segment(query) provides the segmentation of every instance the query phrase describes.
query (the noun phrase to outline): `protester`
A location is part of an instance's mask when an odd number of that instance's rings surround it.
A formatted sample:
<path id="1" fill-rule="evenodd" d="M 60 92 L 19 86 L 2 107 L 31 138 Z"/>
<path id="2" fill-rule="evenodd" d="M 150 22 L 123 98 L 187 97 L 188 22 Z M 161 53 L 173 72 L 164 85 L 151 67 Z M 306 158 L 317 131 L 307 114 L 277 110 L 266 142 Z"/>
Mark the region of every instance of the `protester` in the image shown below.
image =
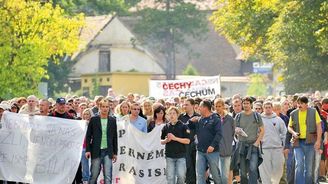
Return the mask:
<path id="1" fill-rule="evenodd" d="M 45 116 L 47 116 L 48 115 L 50 110 L 49 109 L 49 105 L 50 107 L 49 101 L 46 99 L 42 99 L 38 101 L 40 102 L 39 103 L 40 115 Z"/>
<path id="2" fill-rule="evenodd" d="M 145 118 L 146 116 L 146 119 L 150 121 L 151 119 L 152 121 L 153 114 L 152 107 L 153 103 L 149 100 L 146 100 L 142 103 L 141 107 L 142 105 L 142 112 L 144 116 Z"/>
<path id="3" fill-rule="evenodd" d="M 17 101 L 19 108 L 21 108 L 27 103 L 27 99 L 24 97 L 20 97 L 20 99 L 19 97 Z"/>
<path id="4" fill-rule="evenodd" d="M 167 122 L 166 118 L 166 114 L 164 106 L 161 105 L 159 106 L 155 109 L 153 113 L 153 117 L 151 121 L 149 123 L 147 127 L 147 132 L 151 132 L 155 127 L 160 125 L 162 124 L 166 124 Z"/>
<path id="5" fill-rule="evenodd" d="M 263 184 L 279 184 L 281 178 L 283 174 L 284 163 L 284 159 L 283 150 L 286 137 L 287 129 L 283 120 L 279 117 L 273 112 L 273 104 L 269 101 L 265 101 L 263 105 L 264 111 L 261 116 L 263 121 L 264 127 L 264 134 L 262 147 L 263 151 L 263 163 L 259 167 L 260 174 L 261 178 Z"/>
<path id="6" fill-rule="evenodd" d="M 147 133 L 147 123 L 145 119 L 140 116 L 139 117 L 139 113 L 141 109 L 140 105 L 137 103 L 135 102 L 131 104 L 131 114 L 129 116 L 131 125 L 132 124 L 136 128 L 142 132 Z"/>
<path id="7" fill-rule="evenodd" d="M 315 150 L 320 150 L 321 138 L 321 121 L 320 117 L 318 113 L 315 109 L 308 107 L 308 99 L 305 95 L 297 99 L 299 108 L 291 112 L 290 116 L 291 115 L 289 123 L 288 130 L 292 135 L 294 139 L 294 144 L 293 142 L 296 164 L 295 183 L 300 184 L 307 184 L 313 182 L 313 174 L 314 160 Z"/>
<path id="8" fill-rule="evenodd" d="M 232 153 L 232 145 L 234 138 L 235 126 L 235 122 L 234 120 L 228 113 L 225 109 L 225 103 L 223 99 L 221 98 L 216 98 L 214 102 L 215 109 L 221 120 L 222 140 L 221 138 L 219 151 L 220 153 L 220 160 L 219 164 L 220 168 L 220 173 L 221 183 L 225 183 L 227 184 L 232 182 L 230 180 L 229 182 L 230 165 Z"/>
<path id="9" fill-rule="evenodd" d="M 186 184 L 196 184 L 196 151 L 195 134 L 195 130 L 190 130 L 190 134 L 189 140 L 190 138 L 190 142 L 186 147 L 186 159 L 187 173 Z M 200 114 L 196 113 L 194 109 L 195 109 L 195 100 L 191 98 L 187 98 L 189 99 L 184 100 L 183 109 L 184 109 L 184 113 L 179 116 L 179 120 L 186 124 L 191 118 L 200 116 Z"/>
<path id="10" fill-rule="evenodd" d="M 130 112 L 130 106 L 128 102 L 126 101 L 124 101 L 120 103 L 116 108 L 117 109 L 116 116 L 118 118 L 122 117 L 129 114 Z"/>
<path id="11" fill-rule="evenodd" d="M 189 132 L 188 127 L 178 120 L 179 110 L 175 107 L 170 107 L 168 110 L 169 122 L 163 127 L 161 137 L 161 144 L 165 144 L 166 166 L 166 175 L 168 184 L 184 184 L 186 176 L 186 164 L 185 153 L 186 155 L 185 145 L 190 143 L 189 136 Z"/>
<path id="12" fill-rule="evenodd" d="M 40 114 L 40 112 L 38 108 L 37 109 L 38 102 L 37 97 L 33 95 L 31 95 L 27 97 L 27 104 L 23 105 L 19 112 L 21 114 L 26 114 L 33 115 Z"/>
<path id="13" fill-rule="evenodd" d="M 252 111 L 252 105 L 253 99 L 249 97 L 245 97 L 242 101 L 244 111 L 243 111 L 236 116 L 236 125 L 239 129 L 235 132 L 238 136 L 239 140 L 236 150 L 234 153 L 234 159 L 233 159 L 235 163 L 233 163 L 234 168 L 239 168 L 241 177 L 241 183 L 244 184 L 248 183 L 251 184 L 256 183 L 259 177 L 258 172 L 258 167 L 262 162 L 262 156 L 260 150 L 260 144 L 264 134 L 264 128 L 261 116 L 257 113 Z M 239 130 L 243 130 L 244 134 Z"/>
<path id="14" fill-rule="evenodd" d="M 90 172 L 89 161 L 86 157 L 85 155 L 86 151 L 86 137 L 83 144 L 82 159 L 81 157 L 82 171 L 82 178 L 83 184 L 87 184 L 89 182 L 90 178 Z M 92 115 L 91 109 L 87 108 L 88 109 L 84 109 L 82 113 L 82 120 L 85 120 L 86 122 L 86 129 L 88 126 L 89 122 L 91 118 L 91 113 Z"/>
<path id="15" fill-rule="evenodd" d="M 286 136 L 284 149 L 283 153 L 284 153 L 285 160 L 285 164 L 283 174 L 282 178 L 281 176 L 280 184 L 294 183 L 293 181 L 294 175 L 291 170 L 292 169 L 286 169 L 292 167 L 292 159 L 294 159 L 293 155 L 293 151 L 291 149 L 290 141 L 292 136 L 291 135 L 287 130 Z M 277 101 L 272 103 L 273 105 L 273 112 L 283 120 L 287 129 L 288 126 L 289 118 L 288 116 L 283 114 L 282 111 L 282 107 L 283 103 L 278 102 L 279 100 Z"/>
<path id="16" fill-rule="evenodd" d="M 98 115 L 100 102 L 103 98 L 104 100 L 104 97 L 102 96 L 95 96 L 94 100 L 95 104 L 94 108 L 93 106 L 92 108 L 92 112 L 93 112 L 92 116 L 94 116 Z"/>
<path id="17" fill-rule="evenodd" d="M 197 117 L 193 117 L 188 121 L 189 125 L 188 125 L 190 129 L 195 129 L 198 141 L 197 148 L 196 164 L 196 168 L 197 184 L 205 184 L 206 182 L 205 172 L 208 165 L 212 176 L 215 183 L 220 183 L 219 168 L 219 147 L 222 136 L 221 131 L 221 124 L 220 119 L 217 114 L 211 112 L 211 108 L 212 110 L 212 106 L 211 101 L 205 100 L 200 103 L 199 108 L 201 114 L 201 118 Z"/>
<path id="18" fill-rule="evenodd" d="M 103 168 L 103 172 L 105 184 L 112 184 L 112 162 L 115 163 L 117 158 L 118 147 L 117 138 L 117 132 L 116 119 L 109 115 L 109 100 L 104 99 L 99 102 L 100 111 L 99 114 L 91 118 L 88 127 L 86 137 L 87 144 L 85 157 L 90 158 L 91 156 L 91 173 L 90 184 L 96 184 L 98 177 L 100 173 L 101 165 Z"/>
<path id="19" fill-rule="evenodd" d="M 18 105 L 15 103 L 14 103 L 11 105 L 10 112 L 17 113 L 18 113 L 20 109 Z"/>
<path id="20" fill-rule="evenodd" d="M 253 106 L 253 110 L 258 113 L 261 114 L 263 112 L 262 103 L 258 102 L 254 102 Z"/>

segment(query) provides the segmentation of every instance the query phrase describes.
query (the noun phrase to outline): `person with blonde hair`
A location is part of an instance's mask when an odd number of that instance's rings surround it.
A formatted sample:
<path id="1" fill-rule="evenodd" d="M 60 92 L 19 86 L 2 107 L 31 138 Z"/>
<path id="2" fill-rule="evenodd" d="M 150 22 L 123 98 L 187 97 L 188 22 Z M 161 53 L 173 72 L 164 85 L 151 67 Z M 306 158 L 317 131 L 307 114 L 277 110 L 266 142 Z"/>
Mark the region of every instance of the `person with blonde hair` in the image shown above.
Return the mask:
<path id="1" fill-rule="evenodd" d="M 82 157 L 81 161 L 82 167 L 82 178 L 83 184 L 85 184 L 89 182 L 90 176 L 90 171 L 89 162 L 87 158 L 85 157 L 86 149 L 86 140 L 85 138 L 83 145 Z M 82 120 L 85 120 L 86 122 L 86 126 L 87 128 L 92 115 L 92 112 L 90 108 L 87 108 L 83 110 L 81 116 Z"/>
<path id="2" fill-rule="evenodd" d="M 230 167 L 232 152 L 232 144 L 234 139 L 235 129 L 235 122 L 233 118 L 228 113 L 225 109 L 225 103 L 224 99 L 220 98 L 218 98 L 214 100 L 214 105 L 216 112 L 219 116 L 221 120 L 222 139 L 220 141 L 220 147 L 219 151 L 220 155 L 219 165 L 220 169 L 220 173 L 221 183 L 226 183 L 228 184 L 232 182 L 232 171 L 230 174 Z"/>
<path id="3" fill-rule="evenodd" d="M 142 104 L 141 107 L 142 105 L 142 111 L 143 115 L 148 119 L 146 120 L 151 120 L 153 117 L 153 111 L 152 107 L 153 103 L 149 100 L 145 100 Z"/>

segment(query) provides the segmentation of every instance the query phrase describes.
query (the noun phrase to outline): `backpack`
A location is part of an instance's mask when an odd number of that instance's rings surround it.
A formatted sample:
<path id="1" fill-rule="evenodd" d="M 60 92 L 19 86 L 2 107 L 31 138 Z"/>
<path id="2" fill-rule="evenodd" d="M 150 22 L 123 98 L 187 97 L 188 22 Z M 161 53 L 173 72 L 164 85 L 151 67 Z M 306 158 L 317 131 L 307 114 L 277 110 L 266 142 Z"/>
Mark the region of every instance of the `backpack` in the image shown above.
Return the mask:
<path id="1" fill-rule="evenodd" d="M 253 115 L 256 122 L 258 125 L 260 122 L 260 114 L 256 112 L 253 112 Z M 236 116 L 235 121 L 236 119 L 236 127 L 240 127 L 240 123 L 241 113 L 238 113 Z"/>

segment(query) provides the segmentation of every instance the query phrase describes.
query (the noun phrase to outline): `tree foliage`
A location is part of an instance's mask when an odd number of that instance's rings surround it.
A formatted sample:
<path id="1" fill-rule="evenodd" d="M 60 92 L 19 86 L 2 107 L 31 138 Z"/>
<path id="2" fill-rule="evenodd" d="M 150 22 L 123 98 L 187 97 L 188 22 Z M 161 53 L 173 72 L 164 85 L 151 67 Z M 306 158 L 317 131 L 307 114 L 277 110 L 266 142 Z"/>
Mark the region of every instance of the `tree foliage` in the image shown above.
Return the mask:
<path id="1" fill-rule="evenodd" d="M 202 38 L 202 33 L 207 32 L 207 23 L 206 14 L 201 12 L 196 9 L 195 5 L 190 3 L 186 3 L 182 0 L 158 0 L 157 2 L 164 4 L 162 9 L 153 9 L 147 8 L 138 12 L 141 17 L 141 21 L 136 25 L 135 30 L 141 36 L 144 43 L 151 43 L 150 47 L 155 47 L 163 53 L 166 61 L 166 73 L 168 79 L 173 79 L 175 75 L 175 54 L 177 51 L 177 45 L 183 46 L 184 48 L 188 48 L 188 44 L 186 40 L 187 36 L 191 36 L 195 38 Z"/>
<path id="2" fill-rule="evenodd" d="M 253 74 L 249 76 L 250 78 L 250 83 L 247 90 L 247 95 L 254 96 L 266 96 L 267 94 L 266 80 L 264 76 L 260 74 Z"/>
<path id="3" fill-rule="evenodd" d="M 195 76 L 199 75 L 198 71 L 197 70 L 192 64 L 188 64 L 184 70 L 183 70 L 182 74 L 185 75 L 191 75 Z"/>
<path id="4" fill-rule="evenodd" d="M 308 0 L 257 0 L 253 1 L 239 0 L 218 0 L 218 9 L 211 18 L 216 27 L 216 29 L 234 43 L 241 46 L 245 57 L 256 57 L 264 61 L 275 63 L 275 67 L 283 70 L 285 88 L 288 93 L 292 93 L 313 90 L 322 90 L 328 88 L 328 83 L 321 79 L 328 69 L 328 2 L 324 0 L 318 0 L 314 1 Z"/>
<path id="5" fill-rule="evenodd" d="M 129 8 L 137 4 L 140 0 L 87 0 L 53 0 L 53 4 L 58 5 L 67 11 L 68 13 L 72 15 L 72 14 L 83 13 L 90 16 L 95 15 L 100 15 L 107 14 L 115 12 L 120 15 L 123 14 L 127 14 Z"/>
<path id="6" fill-rule="evenodd" d="M 0 78 L 2 79 L 1 86 L 0 95 L 7 98 L 17 96 L 26 95 L 38 92 L 38 85 L 42 78 L 47 77 L 47 71 L 48 61 L 52 56 L 61 57 L 67 54 L 72 54 L 76 49 L 78 45 L 78 36 L 80 28 L 83 26 L 82 15 L 70 18 L 64 15 L 64 10 L 57 6 L 53 7 L 51 3 L 40 3 L 39 1 L 11 0 L 0 0 Z"/>

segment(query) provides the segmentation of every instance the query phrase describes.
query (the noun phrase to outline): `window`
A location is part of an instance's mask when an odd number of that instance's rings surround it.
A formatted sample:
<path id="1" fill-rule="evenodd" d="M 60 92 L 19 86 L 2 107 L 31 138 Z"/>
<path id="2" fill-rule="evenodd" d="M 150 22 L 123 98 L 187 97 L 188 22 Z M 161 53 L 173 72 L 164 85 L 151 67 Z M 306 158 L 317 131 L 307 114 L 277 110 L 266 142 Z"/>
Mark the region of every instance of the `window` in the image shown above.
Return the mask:
<path id="1" fill-rule="evenodd" d="M 89 92 L 89 87 L 83 87 L 82 91 L 82 95 L 85 96 L 89 97 L 90 93 Z"/>
<path id="2" fill-rule="evenodd" d="M 100 95 L 105 96 L 107 96 L 108 90 L 108 89 L 112 87 L 110 86 L 101 86 L 100 85 L 99 90 Z"/>
<path id="3" fill-rule="evenodd" d="M 84 82 L 87 83 L 88 81 L 88 79 L 84 79 Z"/>
<path id="4" fill-rule="evenodd" d="M 99 72 L 110 72 L 110 51 L 100 51 L 99 54 Z"/>

